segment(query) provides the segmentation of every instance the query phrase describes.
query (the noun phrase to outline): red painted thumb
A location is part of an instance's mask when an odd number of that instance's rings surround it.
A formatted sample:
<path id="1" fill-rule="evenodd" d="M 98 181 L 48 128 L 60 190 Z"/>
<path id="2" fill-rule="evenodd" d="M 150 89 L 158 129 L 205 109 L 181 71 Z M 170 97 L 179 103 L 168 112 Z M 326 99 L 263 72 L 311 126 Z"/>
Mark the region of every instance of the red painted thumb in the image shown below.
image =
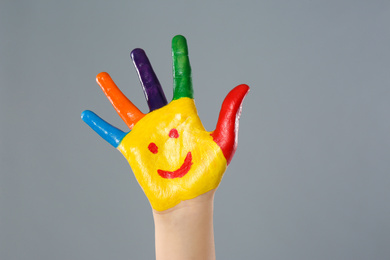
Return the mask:
<path id="1" fill-rule="evenodd" d="M 215 131 L 211 135 L 213 139 L 218 145 L 221 149 L 227 161 L 227 164 L 229 164 L 237 148 L 238 138 L 239 120 L 241 113 L 243 99 L 244 99 L 249 90 L 249 86 L 243 84 L 236 87 L 228 93 L 223 102 Z"/>

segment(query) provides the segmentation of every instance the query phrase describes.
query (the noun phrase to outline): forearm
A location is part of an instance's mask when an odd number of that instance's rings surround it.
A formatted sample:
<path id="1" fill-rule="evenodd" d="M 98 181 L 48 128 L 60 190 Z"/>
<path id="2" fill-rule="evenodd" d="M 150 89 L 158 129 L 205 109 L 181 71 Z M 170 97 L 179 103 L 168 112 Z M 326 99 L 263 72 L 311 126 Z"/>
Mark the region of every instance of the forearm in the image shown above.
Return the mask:
<path id="1" fill-rule="evenodd" d="M 178 259 L 182 260 L 193 259 L 211 260 L 215 259 L 215 251 L 213 225 L 213 204 L 215 189 L 202 195 L 190 200 L 184 201 L 173 208 L 161 212 L 153 210 L 154 221 L 155 225 L 155 236 L 156 260 L 174 260 Z"/>

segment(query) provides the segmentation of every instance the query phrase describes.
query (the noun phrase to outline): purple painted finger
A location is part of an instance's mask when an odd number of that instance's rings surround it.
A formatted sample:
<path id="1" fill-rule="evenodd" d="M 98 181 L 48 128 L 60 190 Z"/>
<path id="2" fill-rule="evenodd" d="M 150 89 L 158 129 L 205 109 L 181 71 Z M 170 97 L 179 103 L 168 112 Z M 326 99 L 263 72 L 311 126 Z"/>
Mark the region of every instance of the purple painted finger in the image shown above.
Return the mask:
<path id="1" fill-rule="evenodd" d="M 137 48 L 132 51 L 130 55 L 136 68 L 140 81 L 142 85 L 143 89 L 150 111 L 158 109 L 164 106 L 168 103 L 158 79 L 154 72 L 149 60 L 144 51 L 144 50 Z"/>

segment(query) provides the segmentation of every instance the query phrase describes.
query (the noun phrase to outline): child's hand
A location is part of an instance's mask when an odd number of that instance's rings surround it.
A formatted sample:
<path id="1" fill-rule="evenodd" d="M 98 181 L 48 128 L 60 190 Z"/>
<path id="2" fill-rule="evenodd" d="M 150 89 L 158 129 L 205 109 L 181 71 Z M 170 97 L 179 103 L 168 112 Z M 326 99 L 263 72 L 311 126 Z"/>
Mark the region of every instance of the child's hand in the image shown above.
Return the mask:
<path id="1" fill-rule="evenodd" d="M 183 36 L 175 36 L 172 41 L 174 88 L 173 100 L 168 104 L 162 89 L 145 53 L 140 49 L 133 50 L 131 56 L 138 73 L 150 109 L 150 113 L 144 114 L 128 100 L 115 84 L 107 73 L 101 73 L 96 77 L 97 82 L 120 116 L 132 131 L 125 133 L 109 124 L 90 111 L 84 111 L 81 118 L 103 138 L 121 152 L 128 161 L 138 181 L 155 210 L 162 211 L 173 207 L 182 201 L 194 198 L 218 187 L 224 173 L 233 156 L 237 146 L 238 126 L 242 102 L 249 89 L 248 85 L 239 85 L 228 94 L 223 103 L 215 131 L 207 132 L 204 128 L 198 116 L 193 97 L 191 71 L 186 40 Z"/>

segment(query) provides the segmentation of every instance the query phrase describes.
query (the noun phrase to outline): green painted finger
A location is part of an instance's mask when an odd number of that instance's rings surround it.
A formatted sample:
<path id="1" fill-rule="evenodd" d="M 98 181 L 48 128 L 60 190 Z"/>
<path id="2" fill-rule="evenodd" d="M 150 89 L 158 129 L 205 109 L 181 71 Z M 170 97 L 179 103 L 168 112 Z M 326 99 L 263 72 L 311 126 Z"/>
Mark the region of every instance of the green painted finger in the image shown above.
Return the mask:
<path id="1" fill-rule="evenodd" d="M 188 54 L 188 50 L 187 43 L 185 37 L 180 35 L 176 35 L 172 40 L 172 46 L 173 68 L 173 81 L 174 79 L 173 88 L 174 93 L 173 96 L 173 100 L 179 99 L 183 97 L 193 98 L 193 89 L 192 84 L 191 69 Z"/>

